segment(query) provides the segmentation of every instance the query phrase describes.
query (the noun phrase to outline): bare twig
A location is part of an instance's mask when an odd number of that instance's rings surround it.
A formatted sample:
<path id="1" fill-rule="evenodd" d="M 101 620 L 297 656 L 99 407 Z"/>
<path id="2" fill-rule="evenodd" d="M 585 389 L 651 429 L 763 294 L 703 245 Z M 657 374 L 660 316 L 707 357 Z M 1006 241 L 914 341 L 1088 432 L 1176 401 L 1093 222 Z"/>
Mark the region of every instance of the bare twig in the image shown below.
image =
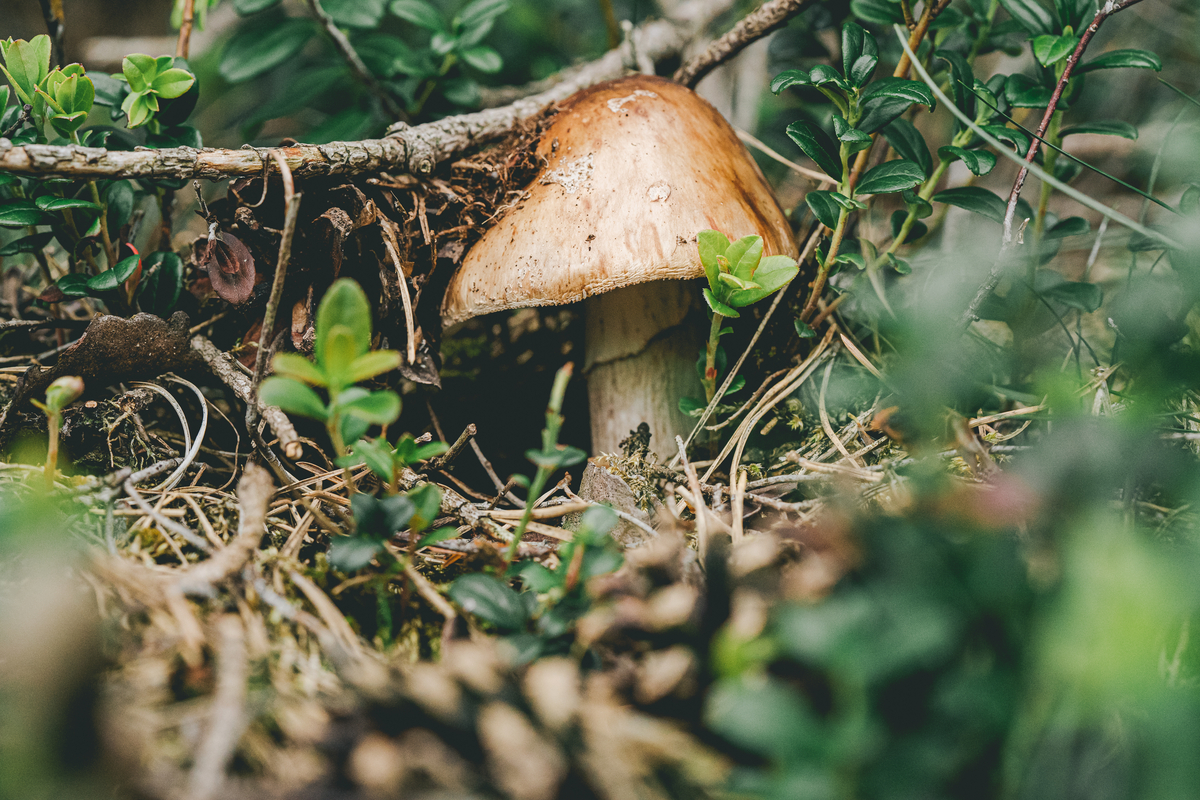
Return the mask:
<path id="1" fill-rule="evenodd" d="M 976 319 L 980 308 L 999 282 L 1004 264 L 1004 257 L 1011 248 L 1014 239 L 1013 224 L 1017 204 L 1024 184 L 1043 137 L 1057 109 L 1058 104 L 1075 68 L 1094 35 L 1108 17 L 1137 3 L 1142 0 L 1106 0 L 1082 35 L 1078 44 L 1067 60 L 1025 157 L 1025 166 L 1019 171 L 1009 195 L 1004 221 L 1004 231 L 999 255 L 989 274 L 972 299 L 960 320 L 960 325 L 964 327 Z"/>
<path id="2" fill-rule="evenodd" d="M 209 594 L 214 586 L 239 572 L 257 549 L 266 531 L 265 520 L 269 501 L 273 492 L 273 485 L 268 470 L 251 463 L 247 465 L 238 487 L 238 497 L 240 514 L 238 531 L 234 539 L 210 558 L 189 569 L 180 577 L 177 587 L 186 594 Z"/>
<path id="3" fill-rule="evenodd" d="M 427 466 L 431 469 L 442 469 L 453 461 L 476 433 L 477 429 L 475 423 L 470 423 L 455 441 L 442 456 L 432 458 Z"/>
<path id="4" fill-rule="evenodd" d="M 811 4 L 812 0 L 769 0 L 741 20 L 728 32 L 711 44 L 704 52 L 685 63 L 675 72 L 673 79 L 691 89 L 712 70 L 735 56 L 750 44 L 787 24 L 790 19 Z"/>
<path id="5" fill-rule="evenodd" d="M 625 74 L 621 49 L 614 50 L 544 92 L 517 101 L 504 107 L 455 116 L 418 126 L 396 123 L 384 139 L 277 148 L 296 177 L 360 174 L 377 171 L 406 172 L 427 175 L 441 162 L 451 158 L 464 150 L 510 131 L 516 124 L 539 113 L 581 89 Z M 179 147 L 154 150 L 111 151 L 100 148 L 32 144 L 20 146 L 0 142 L 0 169 L 19 174 L 76 178 L 119 177 L 225 179 L 234 176 L 260 176 L 264 165 L 258 151 Z M 732 0 L 692 0 L 686 19 L 647 21 L 636 30 L 640 53 L 656 62 L 678 54 L 694 34 L 733 5 Z"/>
<path id="6" fill-rule="evenodd" d="M 301 456 L 302 447 L 294 427 L 283 411 L 276 407 L 263 405 L 252 389 L 251 378 L 240 369 L 232 357 L 218 349 L 213 343 L 203 336 L 197 334 L 191 338 L 191 347 L 201 358 L 217 378 L 227 385 L 241 401 L 248 404 L 253 403 L 258 406 L 258 413 L 264 418 L 279 441 L 287 457 L 293 460 Z"/>
<path id="7" fill-rule="evenodd" d="M 407 120 L 408 116 L 391 94 L 371 73 L 357 53 L 349 40 L 322 6 L 320 0 L 306 0 L 312 13 L 319 20 L 327 35 L 354 75 L 357 81 L 379 100 L 388 114 L 395 120 Z"/>
<path id="8" fill-rule="evenodd" d="M 294 237 L 301 195 L 295 193 L 292 175 L 285 161 L 275 150 L 271 154 L 278 165 L 283 180 L 284 194 L 285 220 L 280 242 L 271 292 L 265 309 L 263 322 L 260 332 L 254 372 L 251 385 L 252 402 L 247 402 L 246 421 L 248 429 L 253 429 L 259 422 L 261 404 L 258 399 L 258 390 L 265 372 L 268 351 L 283 290 Z"/>
<path id="9" fill-rule="evenodd" d="M 45 24 L 52 43 L 52 48 L 50 68 L 64 64 L 64 55 L 63 42 L 65 30 L 65 17 L 62 0 L 39 0 Z"/>
<path id="10" fill-rule="evenodd" d="M 176 49 L 176 58 L 189 58 L 190 39 L 194 23 L 195 9 L 195 0 L 184 0 L 180 27 Z"/>

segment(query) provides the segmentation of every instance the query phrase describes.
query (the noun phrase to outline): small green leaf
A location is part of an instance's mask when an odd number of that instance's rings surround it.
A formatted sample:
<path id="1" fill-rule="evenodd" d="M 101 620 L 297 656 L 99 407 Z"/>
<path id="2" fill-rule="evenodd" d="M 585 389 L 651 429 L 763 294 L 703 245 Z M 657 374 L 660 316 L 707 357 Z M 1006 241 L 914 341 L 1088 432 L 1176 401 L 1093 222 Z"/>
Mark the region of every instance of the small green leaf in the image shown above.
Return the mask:
<path id="1" fill-rule="evenodd" d="M 740 316 L 739 312 L 717 300 L 712 291 L 707 286 L 703 290 L 703 295 L 710 308 L 714 313 L 731 318 L 736 318 Z"/>
<path id="2" fill-rule="evenodd" d="M 292 378 L 311 385 L 320 386 L 328 386 L 325 374 L 312 362 L 298 353 L 277 353 L 272 360 L 272 368 L 276 374 Z"/>
<path id="3" fill-rule="evenodd" d="M 537 466 L 544 469 L 557 469 L 585 461 L 587 457 L 586 453 L 580 449 L 565 445 L 559 445 L 552 451 L 526 450 L 526 457 Z"/>
<path id="4" fill-rule="evenodd" d="M 49 223 L 50 219 L 39 209 L 34 204 L 27 201 L 17 201 L 0 205 L 0 227 L 17 228 L 40 225 Z"/>
<path id="5" fill-rule="evenodd" d="M 120 261 L 112 268 L 104 271 L 88 279 L 87 284 L 90 292 L 97 293 L 112 291 L 126 281 L 136 270 L 140 261 L 139 256 L 134 255 Z"/>
<path id="6" fill-rule="evenodd" d="M 1010 76 L 1005 86 L 1005 97 L 1010 105 L 1017 108 L 1043 108 L 1047 106 L 1053 95 L 1054 87 L 1039 83 L 1025 75 L 1017 73 Z"/>
<path id="7" fill-rule="evenodd" d="M 978 176 L 987 175 L 996 166 L 996 158 L 992 153 L 982 150 L 969 150 L 955 146 L 947 145 L 938 149 L 939 158 L 948 163 L 958 160 L 962 161 L 972 173 Z"/>
<path id="8" fill-rule="evenodd" d="M 814 190 L 807 193 L 805 197 L 806 202 L 816 218 L 826 227 L 833 230 L 836 226 L 843 207 L 835 200 L 834 195 L 841 197 L 838 193 L 827 190 Z"/>
<path id="9" fill-rule="evenodd" d="M 24 253 L 38 252 L 56 237 L 52 231 L 28 236 L 12 241 L 0 248 L 0 256 L 9 256 Z"/>
<path id="10" fill-rule="evenodd" d="M 1118 49 L 1103 54 L 1077 67 L 1074 71 L 1075 76 L 1099 69 L 1134 68 L 1150 69 L 1159 72 L 1164 67 L 1161 58 L 1155 53 L 1139 49 Z"/>
<path id="11" fill-rule="evenodd" d="M 932 201 L 943 203 L 962 208 L 981 215 L 999 223 L 1003 223 L 1006 211 L 1006 203 L 994 193 L 980 187 L 958 187 L 945 190 L 933 196 Z"/>
<path id="12" fill-rule="evenodd" d="M 357 383 L 398 368 L 401 363 L 401 355 L 398 351 L 390 350 L 368 351 L 350 363 L 349 376 L 350 381 Z"/>
<path id="13" fill-rule="evenodd" d="M 427 30 L 438 32 L 446 30 L 445 22 L 440 12 L 431 5 L 423 0 L 394 0 L 388 8 L 392 14 Z"/>
<path id="14" fill-rule="evenodd" d="M 1019 155 L 1027 153 L 1032 140 L 1024 131 L 1002 125 L 981 125 L 981 129 L 995 138 L 1010 145 Z"/>
<path id="15" fill-rule="evenodd" d="M 510 0 L 474 0 L 465 6 L 457 16 L 456 23 L 467 28 L 491 21 L 505 12 L 510 8 Z"/>
<path id="16" fill-rule="evenodd" d="M 723 233 L 713 230 L 700 231 L 697 237 L 699 256 L 709 283 L 710 287 L 715 287 L 719 270 L 717 257 L 725 254 L 730 244 L 729 240 Z"/>
<path id="17" fill-rule="evenodd" d="M 866 85 L 874 71 L 878 62 L 878 47 L 875 38 L 863 28 L 854 22 L 847 22 L 842 28 L 842 51 L 844 76 L 854 87 L 861 87 Z"/>
<path id="18" fill-rule="evenodd" d="M 751 281 L 744 280 L 730 273 L 720 273 L 718 277 L 719 280 L 735 290 L 744 289 L 758 288 L 758 284 Z"/>
<path id="19" fill-rule="evenodd" d="M 904 17 L 899 5 L 888 0 L 851 0 L 850 7 L 852 12 L 858 19 L 879 25 L 888 26 L 895 24 L 904 24 Z"/>
<path id="20" fill-rule="evenodd" d="M 460 576 L 451 585 L 448 591 L 449 598 L 464 611 L 504 631 L 514 631 L 524 628 L 527 618 L 526 608 L 519 595 L 504 582 L 493 576 L 475 572 Z"/>
<path id="21" fill-rule="evenodd" d="M 1049 35 L 1055 33 L 1055 21 L 1051 13 L 1036 0 L 1000 0 L 1000 3 L 1009 14 L 1015 20 L 1033 36 Z"/>
<path id="22" fill-rule="evenodd" d="M 301 18 L 291 18 L 279 23 L 268 26 L 253 26 L 242 28 L 227 42 L 222 53 L 218 69 L 221 77 L 230 83 L 242 83 L 258 76 L 294 58 L 315 33 L 313 21 Z"/>
<path id="23" fill-rule="evenodd" d="M 89 290 L 87 286 L 87 276 L 80 274 L 70 274 L 59 279 L 55 284 L 60 291 L 66 296 L 73 297 L 81 297 L 89 295 Z"/>
<path id="24" fill-rule="evenodd" d="M 707 728 L 737 746 L 754 753 L 781 761 L 795 757 L 796 753 L 821 746 L 825 734 L 809 707 L 795 688 L 775 678 L 767 678 L 755 683 L 726 677 L 712 688 L 705 700 L 704 719 Z"/>
<path id="25" fill-rule="evenodd" d="M 265 10 L 279 4 L 280 0 L 233 0 L 233 6 L 235 10 L 240 16 L 247 16 Z"/>
<path id="26" fill-rule="evenodd" d="M 855 194 L 879 194 L 899 192 L 924 182 L 925 176 L 923 170 L 915 163 L 902 158 L 881 164 L 865 173 L 855 190 Z"/>
<path id="27" fill-rule="evenodd" d="M 828 175 L 838 181 L 842 179 L 842 167 L 837 145 L 831 137 L 815 124 L 804 121 L 796 121 L 787 126 L 786 133 L 800 148 L 810 158 Z"/>
<path id="28" fill-rule="evenodd" d="M 912 123 L 901 117 L 884 127 L 881 132 L 885 138 L 898 155 L 919 165 L 927 178 L 933 172 L 932 158 L 923 136 Z"/>
<path id="29" fill-rule="evenodd" d="M 1098 120 L 1068 127 L 1060 132 L 1061 138 L 1077 134 L 1092 134 L 1116 136 L 1130 140 L 1137 140 L 1139 135 L 1137 127 L 1127 122 L 1116 120 Z"/>
<path id="30" fill-rule="evenodd" d="M 36 89 L 46 78 L 49 72 L 50 64 L 51 42 L 49 36 L 41 34 L 28 41 L 20 39 L 14 41 L 10 39 L 3 43 L 3 56 L 4 64 L 0 69 L 5 74 L 22 104 L 34 104 L 34 97 Z"/>
<path id="31" fill-rule="evenodd" d="M 798 274 L 799 268 L 797 264 L 790 256 L 776 255 L 762 258 L 754 277 L 759 286 L 733 292 L 729 297 L 729 306 L 744 307 L 758 301 L 783 288 Z"/>
<path id="32" fill-rule="evenodd" d="M 358 397 L 348 402 L 342 402 L 339 396 L 338 409 L 344 413 L 366 422 L 378 425 L 387 425 L 395 421 L 401 411 L 401 402 L 399 397 L 395 392 L 388 390 L 367 393 L 365 396 Z"/>
<path id="33" fill-rule="evenodd" d="M 744 237 L 737 242 L 732 243 L 725 254 L 730 263 L 732 276 L 744 282 L 751 280 L 762 256 L 763 248 L 763 240 L 761 236 L 754 235 Z"/>
<path id="34" fill-rule="evenodd" d="M 896 78 L 885 78 L 873 83 L 868 87 L 864 96 L 864 101 L 881 97 L 896 98 L 923 105 L 932 110 L 936 107 L 936 99 L 929 87 L 918 81 Z"/>
<path id="35" fill-rule="evenodd" d="M 345 572 L 353 572 L 368 566 L 373 558 L 379 553 L 385 550 L 384 543 L 376 538 L 364 535 L 356 535 L 347 537 L 336 537 L 330 547 L 328 555 L 330 565 L 336 569 Z"/>
<path id="36" fill-rule="evenodd" d="M 564 585 L 564 576 L 550 570 L 540 564 L 529 560 L 518 565 L 512 572 L 521 578 L 525 589 L 538 594 L 542 594 Z"/>
<path id="37" fill-rule="evenodd" d="M 345 334 L 349 336 L 352 346 L 349 357 L 341 366 L 346 369 L 353 359 L 369 350 L 372 333 L 372 320 L 370 306 L 364 293 L 357 283 L 347 278 L 340 278 L 332 284 L 323 297 L 318 308 L 314 351 L 321 363 L 326 349 L 325 340 L 336 326 L 341 326 Z"/>
<path id="38" fill-rule="evenodd" d="M 493 48 L 486 46 L 478 46 L 459 53 L 464 62 L 483 73 L 490 74 L 498 72 L 503 67 L 503 60 L 500 54 Z"/>
<path id="39" fill-rule="evenodd" d="M 1042 35 L 1035 38 L 1030 42 L 1035 56 L 1043 66 L 1050 67 L 1070 55 L 1075 49 L 1079 41 L 1079 37 L 1064 35 Z"/>
<path id="40" fill-rule="evenodd" d="M 351 28 L 372 29 L 379 26 L 386 12 L 387 0 L 322 0 L 322 7 L 339 26 Z"/>
<path id="41" fill-rule="evenodd" d="M 88 209 L 98 211 L 102 208 L 97 204 L 88 200 L 74 198 L 56 197 L 47 195 L 36 198 L 35 202 L 38 208 L 48 212 L 59 211 L 66 209 Z"/>
<path id="42" fill-rule="evenodd" d="M 184 69 L 172 68 L 163 72 L 156 77 L 151 85 L 151 89 L 163 99 L 170 99 L 180 97 L 188 91 L 195 81 L 195 77 Z"/>
<path id="43" fill-rule="evenodd" d="M 353 454 L 362 460 L 381 480 L 388 482 L 392 481 L 395 464 L 393 452 L 386 442 L 374 440 L 360 439 L 352 445 Z"/>
<path id="44" fill-rule="evenodd" d="M 798 318 L 793 321 L 798 337 L 802 339 L 816 337 L 816 330 Z"/>
<path id="45" fill-rule="evenodd" d="M 840 115 L 835 113 L 833 117 L 834 131 L 836 136 L 846 147 L 848 153 L 853 154 L 870 147 L 873 141 L 870 135 L 849 125 Z"/>
<path id="46" fill-rule="evenodd" d="M 1057 222 L 1048 229 L 1044 234 L 1044 238 L 1065 238 L 1071 236 L 1087 235 L 1091 230 L 1090 225 L 1087 220 L 1081 217 L 1068 217 Z"/>
<path id="47" fill-rule="evenodd" d="M 316 392 L 303 383 L 287 377 L 269 377 L 261 384 L 259 392 L 260 400 L 266 405 L 278 407 L 284 411 L 322 421 L 327 419 L 328 413 L 324 403 Z"/>
<path id="48" fill-rule="evenodd" d="M 427 533 L 418 540 L 417 549 L 419 549 L 457 538 L 458 536 L 458 529 L 454 526 L 445 526 Z"/>
<path id="49" fill-rule="evenodd" d="M 686 397 L 680 398 L 677 404 L 677 408 L 682 414 L 692 417 L 700 417 L 707 406 L 706 401 L 700 398 Z"/>
<path id="50" fill-rule="evenodd" d="M 789 69 L 777 75 L 770 83 L 770 89 L 773 93 L 778 94 L 784 90 L 793 86 L 808 86 L 812 84 L 807 70 L 793 69 Z"/>
<path id="51" fill-rule="evenodd" d="M 1089 313 L 1097 310 L 1103 303 L 1103 292 L 1097 284 L 1065 280 L 1060 274 L 1051 270 L 1040 270 L 1035 274 L 1034 289 L 1046 300 Z"/>

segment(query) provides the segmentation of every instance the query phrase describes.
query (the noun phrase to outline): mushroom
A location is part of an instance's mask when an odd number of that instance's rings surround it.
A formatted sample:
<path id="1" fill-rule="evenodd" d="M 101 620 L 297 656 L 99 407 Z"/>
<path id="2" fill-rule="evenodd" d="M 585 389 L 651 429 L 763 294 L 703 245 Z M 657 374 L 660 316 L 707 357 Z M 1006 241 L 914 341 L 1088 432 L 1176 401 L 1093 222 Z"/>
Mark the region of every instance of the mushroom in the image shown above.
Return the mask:
<path id="1" fill-rule="evenodd" d="M 692 421 L 676 407 L 681 396 L 703 396 L 694 361 L 704 345 L 704 326 L 691 323 L 700 308 L 699 287 L 686 280 L 704 276 L 696 242 L 699 231 L 715 228 L 734 239 L 756 233 L 764 238 L 764 254 L 797 255 L 789 224 L 763 177 L 730 125 L 710 104 L 683 86 L 656 76 L 638 75 L 595 85 L 566 99 L 536 148 L 545 164 L 521 203 L 510 210 L 472 247 L 451 279 L 442 306 L 443 324 L 448 327 L 483 313 L 586 301 L 585 373 L 588 383 L 593 452 L 618 452 L 619 442 L 644 421 L 650 426 L 652 451 L 662 458 L 676 452 L 675 435 L 688 433 Z"/>

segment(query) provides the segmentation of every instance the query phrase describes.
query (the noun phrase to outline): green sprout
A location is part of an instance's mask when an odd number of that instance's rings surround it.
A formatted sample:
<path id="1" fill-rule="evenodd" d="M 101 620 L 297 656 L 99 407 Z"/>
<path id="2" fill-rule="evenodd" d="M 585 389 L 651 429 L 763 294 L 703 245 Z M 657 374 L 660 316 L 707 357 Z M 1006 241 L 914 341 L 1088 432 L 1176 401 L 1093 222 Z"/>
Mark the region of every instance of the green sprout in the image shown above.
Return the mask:
<path id="1" fill-rule="evenodd" d="M 298 354 L 278 353 L 272 363 L 276 375 L 265 380 L 260 388 L 260 397 L 265 404 L 277 406 L 285 411 L 324 422 L 340 464 L 344 467 L 348 489 L 354 487 L 349 468 L 347 443 L 357 442 L 372 424 L 388 425 L 399 416 L 401 405 L 400 397 L 392 390 L 370 391 L 355 384 L 397 368 L 401 360 L 400 352 L 392 350 L 370 350 L 372 338 L 371 309 L 364 293 L 355 281 L 343 278 L 334 282 L 321 301 L 316 319 L 315 363 Z M 327 390 L 328 402 L 320 397 L 313 386 Z"/>
<path id="2" fill-rule="evenodd" d="M 783 288 L 798 274 L 799 266 L 791 257 L 783 255 L 763 256 L 763 241 L 761 236 L 750 235 L 731 243 L 723 233 L 713 230 L 699 232 L 698 247 L 708 285 L 702 292 L 712 312 L 712 324 L 705 354 L 705 370 L 702 380 L 708 403 L 712 402 L 716 391 L 718 345 L 724 319 L 740 317 L 738 309 L 754 303 Z"/>
<path id="3" fill-rule="evenodd" d="M 30 401 L 47 415 L 49 436 L 45 468 L 45 478 L 47 490 L 53 490 L 58 454 L 59 436 L 63 410 L 78 398 L 84 391 L 84 381 L 79 376 L 64 376 L 55 380 L 46 390 L 46 403 L 35 400 Z"/>

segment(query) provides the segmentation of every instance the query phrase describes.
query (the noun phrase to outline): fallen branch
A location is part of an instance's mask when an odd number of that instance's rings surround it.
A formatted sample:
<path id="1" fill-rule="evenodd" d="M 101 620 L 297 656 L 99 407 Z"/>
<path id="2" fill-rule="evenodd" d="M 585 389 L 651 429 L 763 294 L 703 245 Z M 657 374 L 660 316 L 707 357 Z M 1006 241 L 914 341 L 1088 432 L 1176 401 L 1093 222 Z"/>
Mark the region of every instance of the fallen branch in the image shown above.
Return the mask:
<path id="1" fill-rule="evenodd" d="M 429 175 L 438 163 L 450 159 L 466 149 L 499 136 L 583 88 L 624 75 L 626 54 L 619 47 L 574 73 L 571 77 L 540 93 L 499 108 L 464 114 L 417 126 L 397 122 L 383 139 L 271 148 L 229 150 L 185 147 L 119 151 L 75 146 L 35 145 L 14 146 L 9 140 L 0 140 L 0 169 L 17 174 L 77 179 L 90 178 L 224 179 L 236 176 L 260 176 L 265 171 L 279 175 L 279 167 L 267 154 L 278 152 L 297 178 L 388 171 Z M 682 7 L 674 20 L 657 20 L 645 23 L 634 31 L 638 53 L 656 62 L 680 54 L 687 42 L 710 22 L 733 5 L 733 0 L 696 0 Z"/>

